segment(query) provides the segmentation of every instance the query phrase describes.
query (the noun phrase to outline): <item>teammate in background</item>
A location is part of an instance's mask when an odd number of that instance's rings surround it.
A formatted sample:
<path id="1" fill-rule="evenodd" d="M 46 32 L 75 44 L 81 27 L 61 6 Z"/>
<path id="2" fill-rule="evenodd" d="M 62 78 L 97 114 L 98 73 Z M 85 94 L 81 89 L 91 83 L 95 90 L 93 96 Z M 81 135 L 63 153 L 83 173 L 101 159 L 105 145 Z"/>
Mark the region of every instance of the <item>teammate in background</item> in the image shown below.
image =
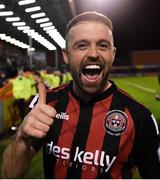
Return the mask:
<path id="1" fill-rule="evenodd" d="M 62 75 L 60 70 L 55 70 L 53 71 L 52 82 L 52 87 L 58 87 L 61 83 L 62 79 Z"/>
<path id="2" fill-rule="evenodd" d="M 50 88 L 50 86 L 47 81 L 44 81 L 40 73 L 41 72 L 36 71 L 32 73 L 34 81 L 35 81 L 35 86 L 37 90 L 38 93 L 38 89 L 37 88 L 39 83 L 44 83 L 46 87 L 46 88 Z"/>
<path id="3" fill-rule="evenodd" d="M 44 170 L 46 178 L 76 178 L 74 179 L 83 178 L 126 178 L 128 179 L 132 177 L 133 170 L 137 166 L 142 178 L 160 178 L 160 164 L 159 131 L 154 117 L 149 110 L 137 102 L 114 84 L 114 82 L 109 80 L 109 75 L 115 55 L 116 50 L 114 46 L 111 21 L 104 15 L 94 12 L 88 12 L 75 17 L 68 23 L 66 34 L 66 49 L 62 51 L 65 62 L 69 64 L 70 69 L 73 80 L 69 85 L 63 85 L 57 88 L 47 92 L 43 84 L 39 84 L 39 98 L 37 103 L 33 103 L 37 100 L 35 98 L 29 107 L 33 108 L 25 118 L 14 138 L 3 154 L 3 161 L 2 170 L 3 178 L 22 178 L 26 171 L 32 159 L 40 147 L 43 146 L 44 156 Z"/>
<path id="4" fill-rule="evenodd" d="M 25 78 L 24 72 L 21 68 L 18 72 L 18 74 L 16 78 L 11 80 L 12 88 L 13 96 L 15 97 L 17 105 L 19 110 L 21 120 L 22 122 L 24 118 L 26 113 L 26 106 L 28 107 L 27 103 L 26 103 L 28 99 L 29 99 L 31 95 L 30 94 L 30 87 L 29 89 L 30 84 L 27 78 L 26 76 Z"/>
<path id="5" fill-rule="evenodd" d="M 70 72 L 66 69 L 64 69 L 62 73 L 62 77 L 61 84 L 63 84 L 70 83 L 72 80 L 72 76 Z"/>
<path id="6" fill-rule="evenodd" d="M 33 78 L 35 82 L 35 87 L 37 88 L 37 87 L 39 83 L 43 83 L 43 80 L 40 73 L 37 71 L 36 71 L 32 73 Z M 39 89 L 37 89 L 37 90 L 38 90 Z"/>

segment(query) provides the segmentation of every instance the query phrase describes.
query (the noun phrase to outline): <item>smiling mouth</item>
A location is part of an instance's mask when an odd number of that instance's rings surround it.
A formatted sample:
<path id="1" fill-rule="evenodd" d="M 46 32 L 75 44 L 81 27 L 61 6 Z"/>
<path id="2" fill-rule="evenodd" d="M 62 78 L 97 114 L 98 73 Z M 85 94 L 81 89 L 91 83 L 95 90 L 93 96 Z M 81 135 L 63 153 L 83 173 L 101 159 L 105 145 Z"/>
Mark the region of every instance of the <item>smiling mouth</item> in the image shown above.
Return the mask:
<path id="1" fill-rule="evenodd" d="M 82 79 L 85 83 L 90 84 L 96 84 L 98 83 L 101 76 L 100 76 L 102 71 L 102 67 L 99 65 L 93 64 L 89 64 L 91 65 L 86 65 L 84 69 L 83 67 L 82 74 Z"/>

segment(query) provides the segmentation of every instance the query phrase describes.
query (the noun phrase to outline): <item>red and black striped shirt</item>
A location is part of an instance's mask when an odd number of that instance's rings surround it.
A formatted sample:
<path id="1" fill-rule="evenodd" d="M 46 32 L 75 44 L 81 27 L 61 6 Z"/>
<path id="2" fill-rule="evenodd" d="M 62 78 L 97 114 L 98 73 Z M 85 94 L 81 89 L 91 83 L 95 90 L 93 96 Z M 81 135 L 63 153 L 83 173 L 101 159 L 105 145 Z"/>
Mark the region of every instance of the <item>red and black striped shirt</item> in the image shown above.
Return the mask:
<path id="1" fill-rule="evenodd" d="M 105 178 L 131 178 L 136 165 L 142 178 L 160 178 L 160 163 L 158 157 L 159 146 L 158 127 L 154 122 L 150 111 L 142 105 L 129 96 L 112 82 L 112 86 L 103 93 L 86 103 L 73 92 L 72 83 L 68 85 L 64 85 L 52 90 L 47 93 L 47 103 L 55 108 L 57 112 L 54 122 L 45 138 L 40 140 L 36 139 L 33 140 L 32 145 L 36 151 L 43 145 L 44 167 L 45 177 L 48 178 Z"/>

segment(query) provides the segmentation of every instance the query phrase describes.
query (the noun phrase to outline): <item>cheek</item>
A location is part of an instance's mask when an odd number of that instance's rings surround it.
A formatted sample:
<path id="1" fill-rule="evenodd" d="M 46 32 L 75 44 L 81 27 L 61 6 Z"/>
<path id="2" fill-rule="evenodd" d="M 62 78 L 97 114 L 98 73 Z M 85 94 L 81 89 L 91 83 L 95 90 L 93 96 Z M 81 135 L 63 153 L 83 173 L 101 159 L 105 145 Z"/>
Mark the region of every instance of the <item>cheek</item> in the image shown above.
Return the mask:
<path id="1" fill-rule="evenodd" d="M 106 62 L 108 65 L 112 65 L 112 64 L 114 60 L 114 58 L 113 54 L 106 54 L 108 55 L 104 55 L 103 57 Z"/>
<path id="2" fill-rule="evenodd" d="M 71 57 L 70 55 L 69 62 L 70 66 L 75 66 L 77 70 L 77 68 L 81 65 L 80 64 L 83 58 L 81 55 L 77 54 L 74 53 L 74 55 L 73 53 Z"/>
<path id="3" fill-rule="evenodd" d="M 76 58 L 72 57 L 70 57 L 69 62 L 70 71 L 73 72 L 79 71 L 78 70 L 80 65 L 78 60 Z"/>

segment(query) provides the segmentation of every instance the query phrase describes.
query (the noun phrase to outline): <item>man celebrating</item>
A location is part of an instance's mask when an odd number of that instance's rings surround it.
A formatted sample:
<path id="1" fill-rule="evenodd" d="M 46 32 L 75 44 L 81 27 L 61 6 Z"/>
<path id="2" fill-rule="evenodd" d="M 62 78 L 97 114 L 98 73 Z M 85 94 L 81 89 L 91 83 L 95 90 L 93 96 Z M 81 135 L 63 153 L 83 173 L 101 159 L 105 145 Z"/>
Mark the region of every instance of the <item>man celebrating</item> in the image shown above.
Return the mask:
<path id="1" fill-rule="evenodd" d="M 109 75 L 115 55 L 116 50 L 114 46 L 111 21 L 104 15 L 94 12 L 86 12 L 75 17 L 68 23 L 66 34 L 66 48 L 63 52 L 65 62 L 69 64 L 73 80 L 69 85 L 63 85 L 47 92 L 43 84 L 39 84 L 39 97 L 38 102 L 34 99 L 30 106 L 32 109 L 28 115 L 24 119 L 11 143 L 6 149 L 3 156 L 3 160 L 2 173 L 4 178 L 12 178 L 23 177 L 33 157 L 41 146 L 43 146 L 44 158 L 44 170 L 46 178 L 127 178 L 131 178 L 134 169 L 137 165 L 142 178 L 160 178 L 160 164 L 159 159 L 160 155 L 159 142 L 159 134 L 158 127 L 154 118 L 148 109 L 134 100 L 111 81 L 109 79 Z"/>

